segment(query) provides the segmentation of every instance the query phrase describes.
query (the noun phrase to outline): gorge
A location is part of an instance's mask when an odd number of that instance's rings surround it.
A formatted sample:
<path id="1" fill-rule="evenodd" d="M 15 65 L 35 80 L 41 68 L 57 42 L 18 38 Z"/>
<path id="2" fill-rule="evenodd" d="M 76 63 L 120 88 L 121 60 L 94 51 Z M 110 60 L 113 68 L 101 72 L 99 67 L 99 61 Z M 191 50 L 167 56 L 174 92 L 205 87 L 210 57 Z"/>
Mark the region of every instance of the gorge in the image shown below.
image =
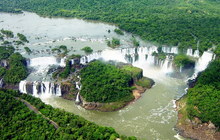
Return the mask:
<path id="1" fill-rule="evenodd" d="M 200 58 L 197 50 L 194 51 L 190 48 L 186 50 L 185 54 L 195 57 L 196 63 L 195 68 L 190 71 L 185 70 L 180 67 L 177 68 L 183 79 L 169 77 L 170 73 L 174 71 L 173 62 L 174 55 L 178 53 L 178 47 L 163 46 L 162 51 L 166 53 L 166 57 L 163 61 L 152 55 L 153 51 L 158 53 L 157 46 L 149 42 L 145 42 L 137 37 L 140 42 L 140 47 L 135 48 L 130 40 L 133 36 L 127 32 L 123 37 L 113 32 L 107 33 L 108 29 L 113 30 L 117 26 L 91 21 L 85 21 L 77 19 L 44 18 L 28 12 L 24 12 L 24 14 L 16 14 L 0 13 L 3 21 L 0 26 L 5 29 L 9 29 L 15 32 L 21 32 L 27 36 L 30 43 L 24 44 L 32 50 L 32 54 L 29 55 L 24 51 L 23 46 L 17 46 L 17 51 L 27 58 L 28 67 L 31 69 L 31 73 L 26 80 L 20 82 L 19 86 L 19 90 L 24 93 L 30 93 L 38 97 L 44 102 L 51 105 L 56 108 L 60 108 L 81 116 L 100 125 L 114 127 L 117 132 L 130 136 L 135 136 L 139 139 L 149 138 L 150 139 L 182 139 L 173 128 L 177 120 L 177 113 L 175 110 L 175 100 L 183 96 L 186 92 L 188 78 L 195 78 L 200 70 L 204 70 L 213 57 L 213 53 L 210 51 L 204 52 Z M 76 104 L 72 101 L 57 97 L 62 95 L 61 91 L 62 81 L 53 81 L 51 72 L 47 73 L 51 67 L 65 67 L 65 61 L 68 58 L 59 58 L 50 49 L 60 45 L 67 45 L 70 54 L 79 54 L 83 55 L 79 61 L 82 65 L 95 59 L 114 60 L 127 63 L 131 63 L 132 65 L 143 69 L 143 75 L 152 78 L 156 84 L 153 88 L 146 91 L 138 101 L 116 112 L 101 112 L 93 110 L 86 110 Z M 120 38 L 122 45 L 118 48 L 114 49 L 108 48 L 105 42 L 106 38 L 110 39 L 114 37 Z M 89 55 L 79 50 L 88 45 L 95 51 Z M 71 65 L 75 63 L 75 60 L 70 60 Z M 0 79 L 0 87 L 2 84 L 2 79 Z M 78 90 L 80 87 L 76 83 Z"/>

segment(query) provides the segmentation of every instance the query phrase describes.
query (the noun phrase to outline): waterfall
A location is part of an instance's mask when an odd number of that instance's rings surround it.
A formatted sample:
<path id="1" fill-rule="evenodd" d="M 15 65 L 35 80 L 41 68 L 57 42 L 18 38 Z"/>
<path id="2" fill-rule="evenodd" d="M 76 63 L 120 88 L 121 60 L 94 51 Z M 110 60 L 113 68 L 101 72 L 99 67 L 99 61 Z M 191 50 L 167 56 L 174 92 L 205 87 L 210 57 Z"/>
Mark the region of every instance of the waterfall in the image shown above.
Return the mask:
<path id="1" fill-rule="evenodd" d="M 26 90 L 26 85 L 27 81 L 25 80 L 21 81 L 19 83 L 19 91 L 22 93 L 27 93 Z"/>
<path id="2" fill-rule="evenodd" d="M 179 72 L 182 73 L 182 65 L 180 65 L 180 69 Z"/>
<path id="3" fill-rule="evenodd" d="M 169 47 L 162 47 L 162 51 L 165 53 L 171 53 L 171 48 Z"/>
<path id="4" fill-rule="evenodd" d="M 51 95 L 55 94 L 54 88 L 55 89 L 54 83 L 50 83 L 49 95 L 50 94 Z"/>
<path id="5" fill-rule="evenodd" d="M 60 84 L 58 84 L 56 90 L 56 96 L 62 96 L 61 92 L 61 88 Z"/>
<path id="6" fill-rule="evenodd" d="M 75 102 L 79 102 L 79 93 L 78 91 Z"/>
<path id="7" fill-rule="evenodd" d="M 196 50 L 195 51 L 193 56 L 195 57 L 199 57 L 199 50 L 198 49 Z"/>
<path id="8" fill-rule="evenodd" d="M 2 88 L 3 84 L 3 77 L 0 81 L 0 88 Z"/>
<path id="9" fill-rule="evenodd" d="M 168 57 L 170 56 L 166 56 L 166 59 L 165 60 L 161 62 L 160 66 L 161 66 L 163 71 L 167 73 L 167 72 L 171 72 L 172 70 L 172 60 Z"/>
<path id="10" fill-rule="evenodd" d="M 41 65 L 39 66 L 55 65 L 59 65 L 63 67 L 65 66 L 65 58 L 61 58 L 60 60 L 60 58 L 52 57 L 36 57 L 38 58 L 33 58 L 29 60 L 30 61 L 26 63 L 29 64 L 31 66 L 37 66 Z"/>
<path id="11" fill-rule="evenodd" d="M 172 47 L 171 49 L 171 53 L 178 54 L 178 47 Z"/>
<path id="12" fill-rule="evenodd" d="M 213 53 L 209 52 L 205 51 L 207 52 L 204 52 L 201 58 L 198 58 L 200 59 L 196 62 L 195 71 L 192 77 L 188 78 L 188 80 L 194 80 L 197 76 L 199 72 L 205 70 L 208 65 L 211 61 L 212 59 Z"/>
<path id="13" fill-rule="evenodd" d="M 75 64 L 74 63 L 74 59 L 70 59 L 71 65 Z"/>
<path id="14" fill-rule="evenodd" d="M 7 63 L 6 60 L 3 60 L 3 67 L 7 67 Z"/>
<path id="15" fill-rule="evenodd" d="M 59 65 L 62 67 L 65 67 L 66 66 L 65 61 L 66 58 L 61 58 L 61 61 Z"/>
<path id="16" fill-rule="evenodd" d="M 26 80 L 22 81 L 20 81 L 19 86 L 19 91 L 22 93 L 27 93 L 27 88 L 27 86 L 32 86 L 32 90 L 31 91 L 29 90 L 28 94 L 33 94 L 33 96 L 38 97 L 39 95 L 40 94 L 44 96 L 48 97 L 52 95 L 60 96 L 62 95 L 61 92 L 61 88 L 60 84 L 58 84 L 55 86 L 56 85 L 52 82 L 43 81 L 43 82 L 34 81 L 33 83 L 29 82 L 28 81 L 28 85 Z M 29 92 L 33 92 L 31 93 L 29 93 Z"/>
<path id="17" fill-rule="evenodd" d="M 37 92 L 38 93 L 37 87 L 38 83 L 39 82 L 35 81 L 33 83 L 33 94 L 36 98 L 38 96 Z"/>
<path id="18" fill-rule="evenodd" d="M 147 62 L 147 63 L 152 64 L 154 64 L 155 60 L 154 62 L 155 58 L 155 57 L 151 55 L 148 55 Z"/>
<path id="19" fill-rule="evenodd" d="M 193 56 L 193 49 L 192 48 L 188 48 L 187 51 L 187 55 L 192 56 Z"/>
<path id="20" fill-rule="evenodd" d="M 209 52 L 204 52 L 201 58 L 200 57 L 196 64 L 195 69 L 195 70 L 199 72 L 200 71 L 201 71 L 205 70 L 209 63 L 212 59 L 213 53 Z"/>

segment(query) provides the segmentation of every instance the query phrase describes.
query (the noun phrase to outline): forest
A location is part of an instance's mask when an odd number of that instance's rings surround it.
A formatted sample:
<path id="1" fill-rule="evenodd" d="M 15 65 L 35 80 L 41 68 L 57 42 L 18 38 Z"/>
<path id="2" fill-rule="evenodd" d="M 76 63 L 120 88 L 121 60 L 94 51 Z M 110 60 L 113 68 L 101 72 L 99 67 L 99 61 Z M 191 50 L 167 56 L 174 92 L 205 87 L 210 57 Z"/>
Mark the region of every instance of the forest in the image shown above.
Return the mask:
<path id="1" fill-rule="evenodd" d="M 15 49 L 12 45 L 12 42 L 9 42 L 8 41 L 4 39 L 8 37 L 13 38 L 14 36 L 13 31 L 1 29 L 2 36 L 2 40 L 5 40 L 0 48 L 0 61 L 5 60 L 6 60 L 6 63 L 8 63 L 7 67 L 2 67 L 0 64 L 0 78 L 2 78 L 3 77 L 6 84 L 16 84 L 27 77 L 29 73 L 28 72 L 26 65 L 26 58 L 25 58 L 19 53 L 18 52 L 14 53 Z M 31 51 L 26 47 L 24 47 L 26 51 Z M 14 43 L 17 43 L 17 41 L 14 41 Z M 8 42 L 8 43 L 4 43 L 4 42 Z"/>
<path id="2" fill-rule="evenodd" d="M 211 62 L 205 71 L 201 73 L 195 85 L 195 87 L 191 88 L 188 90 L 187 99 L 187 111 L 189 115 L 190 119 L 191 118 L 195 116 L 199 117 L 202 121 L 203 122 L 208 122 L 210 121 L 215 124 L 216 128 L 220 126 L 220 92 L 220 60 Z"/>
<path id="3" fill-rule="evenodd" d="M 93 139 L 100 140 L 106 140 L 104 139 L 114 140 L 119 137 L 122 140 L 136 140 L 136 137 L 127 137 L 124 135 L 120 135 L 111 127 L 98 126 L 98 125 L 92 122 L 88 121 L 81 117 L 57 108 L 56 109 L 49 105 L 44 104 L 39 98 L 36 98 L 31 95 L 26 94 L 22 94 L 17 91 L 10 90 L 0 89 L 0 106 L 1 108 L 0 113 L 1 117 L 0 122 L 1 124 L 0 135 L 3 140 L 10 139 L 63 139 L 76 139 L 80 140 L 84 139 L 89 140 Z M 15 97 L 26 100 L 28 102 L 43 114 L 36 114 L 27 107 L 24 103 L 19 100 L 16 100 Z M 58 124 L 59 128 L 56 130 L 54 126 L 50 124 L 48 120 L 42 117 L 42 115 L 52 120 Z"/>
<path id="4" fill-rule="evenodd" d="M 20 82 L 20 81 L 24 79 L 28 76 L 28 72 L 26 66 L 26 59 L 19 53 L 18 52 L 14 53 L 14 49 L 15 50 L 13 46 L 0 46 L 0 60 L 4 59 L 8 59 L 9 61 L 9 67 L 5 68 L 0 66 L 0 77 L 4 77 L 4 79 L 5 83 L 10 84 L 16 84 Z"/>
<path id="5" fill-rule="evenodd" d="M 104 62 L 98 61 L 97 61 L 90 63 L 87 67 L 83 68 L 80 72 L 81 76 L 81 81 L 82 87 L 80 91 L 80 95 L 82 95 L 85 100 L 89 102 L 98 102 L 105 103 L 121 101 L 126 102 L 130 101 L 134 98 L 132 94 L 132 91 L 129 85 L 130 85 L 132 81 L 132 77 L 126 71 L 118 69 L 118 68 L 110 64 L 108 64 Z"/>
<path id="6" fill-rule="evenodd" d="M 74 17 L 116 23 L 119 28 L 132 33 L 138 35 L 143 39 L 155 43 L 177 46 L 178 45 L 182 48 L 186 48 L 190 47 L 195 50 L 197 47 L 197 41 L 200 41 L 199 49 L 201 53 L 214 45 L 218 45 L 220 38 L 220 16 L 220 4 L 218 1 L 208 0 L 195 0 L 191 1 L 185 0 L 180 1 L 172 0 L 165 1 L 161 0 L 143 0 L 139 1 L 135 0 L 101 0 L 97 1 L 93 0 L 82 0 L 78 1 L 60 0 L 61 1 L 53 0 L 40 0 L 36 1 L 22 0 L 18 1 L 10 0 L 0 0 L 0 11 L 11 12 L 21 12 L 20 9 L 36 13 L 42 16 L 55 17 Z"/>

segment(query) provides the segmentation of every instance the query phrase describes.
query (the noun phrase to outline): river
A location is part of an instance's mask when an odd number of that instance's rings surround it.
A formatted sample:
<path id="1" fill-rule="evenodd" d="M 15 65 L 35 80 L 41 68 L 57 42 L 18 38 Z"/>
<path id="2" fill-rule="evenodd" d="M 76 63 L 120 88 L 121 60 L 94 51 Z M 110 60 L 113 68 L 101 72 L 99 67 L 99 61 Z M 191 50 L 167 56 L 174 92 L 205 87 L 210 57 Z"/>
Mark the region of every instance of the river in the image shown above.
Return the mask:
<path id="1" fill-rule="evenodd" d="M 113 127 L 118 133 L 130 136 L 135 136 L 139 139 L 160 140 L 168 140 L 185 139 L 178 135 L 174 128 L 177 121 L 177 112 L 175 109 L 175 99 L 179 98 L 185 94 L 187 86 L 186 81 L 187 77 L 183 79 L 177 79 L 169 77 L 160 66 L 150 65 L 147 61 L 139 60 L 132 65 L 142 68 L 144 76 L 152 78 L 156 84 L 150 89 L 143 93 L 141 98 L 134 103 L 118 111 L 112 112 L 103 112 L 92 110 L 87 110 L 75 104 L 75 102 L 51 95 L 52 96 L 46 98 L 40 97 L 42 101 L 55 107 L 60 108 L 81 116 L 100 125 Z M 86 46 L 90 46 L 95 51 L 104 50 L 103 57 L 107 59 L 116 58 L 119 60 L 124 61 L 123 57 L 118 56 L 117 54 L 113 55 L 114 50 L 107 48 L 106 39 L 111 39 L 112 37 L 119 38 L 122 44 L 121 48 L 131 47 L 132 43 L 129 39 L 133 36 L 129 33 L 125 33 L 125 36 L 118 35 L 113 31 L 116 27 L 116 25 L 99 22 L 80 20 L 82 19 L 51 18 L 40 17 L 33 13 L 25 12 L 22 14 L 18 14 L 0 13 L 1 20 L 0 27 L 14 32 L 14 34 L 21 33 L 26 36 L 30 43 L 17 46 L 17 51 L 27 58 L 31 58 L 57 55 L 50 50 L 60 45 L 66 45 L 70 51 L 69 54 L 85 54 L 80 49 Z M 137 37 L 140 42 L 140 46 L 146 47 L 151 45 L 151 44 L 142 40 Z M 25 53 L 24 46 L 28 46 L 34 52 L 29 55 Z M 110 29 L 110 34 L 106 31 Z M 106 58 L 108 54 L 110 57 Z"/>

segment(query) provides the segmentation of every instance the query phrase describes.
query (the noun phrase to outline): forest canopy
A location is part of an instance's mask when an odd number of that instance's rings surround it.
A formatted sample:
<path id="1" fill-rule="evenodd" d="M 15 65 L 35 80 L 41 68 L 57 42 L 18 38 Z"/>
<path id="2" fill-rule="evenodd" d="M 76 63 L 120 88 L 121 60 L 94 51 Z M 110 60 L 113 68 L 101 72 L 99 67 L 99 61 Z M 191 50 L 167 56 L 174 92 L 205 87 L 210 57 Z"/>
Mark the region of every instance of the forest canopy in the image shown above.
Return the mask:
<path id="1" fill-rule="evenodd" d="M 132 78 L 130 74 L 128 74 L 125 70 L 121 70 L 118 68 L 110 64 L 105 63 L 100 61 L 96 61 L 91 63 L 86 67 L 81 70 L 81 81 L 82 87 L 80 91 L 80 95 L 82 95 L 85 100 L 89 102 L 99 102 L 106 103 L 120 101 L 130 101 L 134 98 L 132 94 L 132 91 L 129 85 L 130 84 L 132 83 Z"/>
<path id="2" fill-rule="evenodd" d="M 10 90 L 0 89 L 0 104 L 1 108 L 0 113 L 1 117 L 0 122 L 1 124 L 0 135 L 3 140 L 10 139 L 54 139 L 58 140 L 69 139 L 88 139 L 107 140 L 105 139 L 114 140 L 117 138 L 121 138 L 123 140 L 136 140 L 135 136 L 131 137 L 127 137 L 123 135 L 120 135 L 111 127 L 98 126 L 98 125 L 92 122 L 88 121 L 81 117 L 72 113 L 67 112 L 63 110 L 56 108 L 56 109 L 49 105 L 44 104 L 39 98 L 36 98 L 31 95 L 26 94 L 22 94 L 17 91 Z M 27 107 L 24 103 L 19 100 L 23 98 L 43 114 L 36 114 Z M 41 115 L 43 115 L 56 123 L 59 127 L 57 130 L 53 125 L 48 122 L 50 121 L 46 119 Z M 16 101 L 15 97 L 19 97 L 20 99 Z"/>
<path id="3" fill-rule="evenodd" d="M 187 103 L 187 110 L 189 114 L 190 117 L 196 116 L 200 118 L 203 122 L 208 122 L 210 121 L 214 123 L 216 127 L 220 126 L 220 77 L 220 61 L 213 61 L 213 62 L 209 64 L 208 68 L 203 72 L 202 72 L 198 78 L 198 80 L 194 88 L 189 89 L 188 91 L 187 98 L 188 96 Z"/>

